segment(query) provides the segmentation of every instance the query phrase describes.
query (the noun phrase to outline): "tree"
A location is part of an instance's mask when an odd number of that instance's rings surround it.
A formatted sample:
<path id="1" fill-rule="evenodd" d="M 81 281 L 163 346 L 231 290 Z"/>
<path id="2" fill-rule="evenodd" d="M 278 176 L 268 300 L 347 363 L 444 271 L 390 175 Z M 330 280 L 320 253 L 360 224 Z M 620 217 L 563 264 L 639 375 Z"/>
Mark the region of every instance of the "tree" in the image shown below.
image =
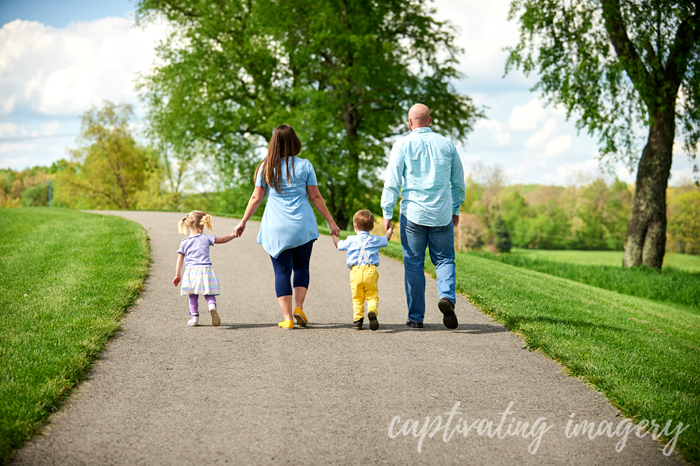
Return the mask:
<path id="1" fill-rule="evenodd" d="M 579 243 L 583 248 L 600 250 L 607 249 L 621 249 L 623 242 L 626 218 L 630 210 L 631 196 L 625 183 L 616 179 L 609 185 L 603 178 L 599 178 L 585 186 L 581 198 L 581 204 L 576 213 L 582 221 L 583 227 L 579 233 Z"/>
<path id="2" fill-rule="evenodd" d="M 677 196 L 674 200 L 674 206 L 678 212 L 669 219 L 669 231 L 677 242 L 683 245 L 681 251 L 690 254 L 700 254 L 700 191 L 688 191 Z"/>
<path id="3" fill-rule="evenodd" d="M 140 22 L 163 16 L 172 24 L 174 32 L 157 51 L 164 64 L 142 80 L 141 89 L 149 108 L 149 119 L 159 138 L 172 143 L 190 144 L 196 141 L 209 146 L 218 159 L 220 169 L 232 180 L 250 178 L 261 148 L 266 145 L 275 127 L 284 122 L 294 126 L 304 145 L 303 155 L 314 163 L 324 196 L 337 223 L 344 228 L 356 208 L 378 208 L 380 183 L 376 171 L 385 164 L 390 138 L 407 130 L 404 122 L 409 106 L 422 101 L 432 109 L 435 129 L 463 141 L 480 114 L 468 97 L 457 94 L 450 82 L 459 75 L 454 67 L 457 48 L 449 25 L 432 19 L 432 10 L 419 0 L 390 0 L 376 3 L 366 0 L 315 0 L 199 2 L 192 0 L 139 0 L 138 15 Z"/>
<path id="4" fill-rule="evenodd" d="M 507 228 L 505 220 L 499 215 L 495 219 L 493 225 L 493 232 L 496 239 L 495 243 L 496 249 L 500 252 L 510 252 L 512 246 L 512 242 L 510 237 L 510 233 Z"/>
<path id="5" fill-rule="evenodd" d="M 568 116 L 575 112 L 581 114 L 576 126 L 600 137 L 602 157 L 609 161 L 624 160 L 631 168 L 638 161 L 636 188 L 627 230 L 627 238 L 623 260 L 623 267 L 645 265 L 659 269 L 662 265 L 666 238 L 666 191 L 671 166 L 675 133 L 679 129 L 685 140 L 684 149 L 694 162 L 700 134 L 700 0 L 513 0 L 509 17 L 520 21 L 520 43 L 511 49 L 506 68 L 521 67 L 527 74 L 536 70 L 541 79 L 536 86 L 554 103 L 565 107 Z M 639 158 L 636 151 L 636 133 L 640 124 L 647 128 L 647 141 Z"/>
<path id="6" fill-rule="evenodd" d="M 484 166 L 481 162 L 477 162 L 472 169 L 477 182 L 483 189 L 479 190 L 480 197 L 474 206 L 480 218 L 484 223 L 487 229 L 491 230 L 495 218 L 498 214 L 501 191 L 505 186 L 507 181 L 505 173 L 503 169 L 500 165 Z"/>
<path id="7" fill-rule="evenodd" d="M 80 194 L 86 194 L 93 199 L 92 205 L 96 207 L 126 209 L 134 208 L 137 204 L 137 194 L 145 189 L 151 173 L 157 169 L 153 162 L 154 155 L 148 150 L 139 146 L 130 131 L 129 121 L 133 115 L 131 105 L 116 105 L 110 102 L 105 102 L 102 108 L 93 108 L 82 116 L 81 134 L 79 140 L 83 144 L 79 148 L 71 150 L 72 164 L 67 164 L 59 179 L 68 188 L 73 189 Z"/>

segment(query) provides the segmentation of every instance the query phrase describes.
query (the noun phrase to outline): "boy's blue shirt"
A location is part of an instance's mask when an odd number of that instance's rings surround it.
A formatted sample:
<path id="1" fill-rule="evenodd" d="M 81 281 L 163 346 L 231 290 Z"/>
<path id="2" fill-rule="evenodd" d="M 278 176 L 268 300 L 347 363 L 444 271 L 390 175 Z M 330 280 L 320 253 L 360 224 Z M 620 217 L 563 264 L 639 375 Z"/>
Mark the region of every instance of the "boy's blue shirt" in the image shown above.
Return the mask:
<path id="1" fill-rule="evenodd" d="M 351 268 L 356 265 L 379 265 L 379 248 L 388 246 L 388 239 L 383 236 L 372 235 L 367 231 L 360 231 L 357 235 L 353 235 L 344 240 L 338 241 L 338 250 L 343 251 L 347 251 L 346 258 L 347 267 Z M 366 263 L 360 264 L 360 251 L 363 241 L 367 241 L 366 251 L 368 255 Z"/>

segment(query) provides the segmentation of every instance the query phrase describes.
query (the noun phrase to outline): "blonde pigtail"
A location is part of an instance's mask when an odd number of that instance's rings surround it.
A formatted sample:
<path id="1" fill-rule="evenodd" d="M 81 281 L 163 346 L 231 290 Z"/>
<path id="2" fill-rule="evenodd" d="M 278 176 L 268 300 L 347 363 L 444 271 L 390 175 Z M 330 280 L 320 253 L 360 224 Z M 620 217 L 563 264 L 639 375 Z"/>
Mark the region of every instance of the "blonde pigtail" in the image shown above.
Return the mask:
<path id="1" fill-rule="evenodd" d="M 209 231 L 213 232 L 212 223 L 212 218 L 209 214 L 205 214 L 203 218 L 200 221 L 200 226 L 206 227 Z"/>
<path id="2" fill-rule="evenodd" d="M 178 230 L 180 234 L 186 234 L 188 230 L 187 229 L 185 225 L 185 218 L 184 218 L 180 220 L 178 224 Z"/>

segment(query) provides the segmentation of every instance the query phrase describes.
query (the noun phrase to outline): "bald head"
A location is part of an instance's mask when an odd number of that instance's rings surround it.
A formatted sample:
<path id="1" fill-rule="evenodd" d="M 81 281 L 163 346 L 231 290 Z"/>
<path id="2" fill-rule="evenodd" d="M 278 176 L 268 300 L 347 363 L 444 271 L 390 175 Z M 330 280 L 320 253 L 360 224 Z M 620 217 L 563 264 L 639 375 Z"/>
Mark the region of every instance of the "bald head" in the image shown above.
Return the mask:
<path id="1" fill-rule="evenodd" d="M 432 120 L 430 116 L 430 112 L 427 106 L 419 103 L 411 107 L 408 114 L 409 120 L 409 126 L 411 130 L 422 127 L 426 127 L 429 126 Z"/>

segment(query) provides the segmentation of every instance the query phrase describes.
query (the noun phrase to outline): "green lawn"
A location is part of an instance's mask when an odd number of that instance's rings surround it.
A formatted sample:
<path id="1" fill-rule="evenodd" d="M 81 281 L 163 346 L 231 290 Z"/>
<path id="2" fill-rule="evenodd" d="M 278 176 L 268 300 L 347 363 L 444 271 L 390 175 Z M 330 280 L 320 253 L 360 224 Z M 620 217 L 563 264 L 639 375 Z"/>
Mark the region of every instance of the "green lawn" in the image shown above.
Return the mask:
<path id="1" fill-rule="evenodd" d="M 563 364 L 569 373 L 593 385 L 627 416 L 639 421 L 649 420 L 682 422 L 690 426 L 678 439 L 677 449 L 690 462 L 700 464 L 700 314 L 682 306 L 674 306 L 622 294 L 468 254 L 457 254 L 457 289 L 475 305 L 511 330 L 522 335 L 527 349 L 540 351 Z M 401 259 L 400 245 L 392 243 L 381 251 L 391 257 Z M 433 266 L 426 259 L 426 270 L 434 274 Z"/>
<path id="2" fill-rule="evenodd" d="M 577 264 L 541 259 L 536 256 L 524 254 L 499 254 L 471 252 L 468 254 L 536 271 L 628 295 L 655 300 L 667 304 L 679 305 L 689 307 L 693 312 L 700 313 L 700 272 L 687 271 L 671 267 L 664 267 L 661 272 L 645 267 L 624 268 L 620 266 Z"/>
<path id="3" fill-rule="evenodd" d="M 97 215 L 52 208 L 25 208 L 21 209 L 0 209 L 0 353 L 0 464 L 4 463 L 16 448 L 33 435 L 42 421 L 55 409 L 71 388 L 90 367 L 93 359 L 120 325 L 122 316 L 140 292 L 148 269 L 149 253 L 146 234 L 139 225 L 118 217 Z"/>
<path id="4" fill-rule="evenodd" d="M 522 255 L 543 260 L 562 262 L 586 265 L 598 265 L 621 266 L 623 251 L 591 251 L 569 250 L 538 250 L 514 248 L 512 254 Z M 666 253 L 664 260 L 664 267 L 672 267 L 685 270 L 700 272 L 700 256 Z"/>

